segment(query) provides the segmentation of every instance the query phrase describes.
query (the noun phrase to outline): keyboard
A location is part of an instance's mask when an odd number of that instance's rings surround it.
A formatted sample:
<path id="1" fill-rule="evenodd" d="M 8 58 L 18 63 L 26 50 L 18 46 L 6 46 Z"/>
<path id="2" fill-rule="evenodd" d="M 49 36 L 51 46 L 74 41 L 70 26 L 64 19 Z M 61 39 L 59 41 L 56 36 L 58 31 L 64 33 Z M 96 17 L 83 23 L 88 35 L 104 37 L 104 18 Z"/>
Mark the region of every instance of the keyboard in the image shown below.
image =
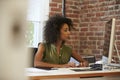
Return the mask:
<path id="1" fill-rule="evenodd" d="M 102 70 L 103 69 L 103 65 L 101 64 L 93 64 L 89 65 L 89 67 L 82 67 L 72 68 L 69 70 L 78 71 L 95 71 Z"/>
<path id="2" fill-rule="evenodd" d="M 90 69 L 97 70 L 102 70 L 103 68 L 103 64 L 93 64 L 89 66 L 92 68 Z"/>

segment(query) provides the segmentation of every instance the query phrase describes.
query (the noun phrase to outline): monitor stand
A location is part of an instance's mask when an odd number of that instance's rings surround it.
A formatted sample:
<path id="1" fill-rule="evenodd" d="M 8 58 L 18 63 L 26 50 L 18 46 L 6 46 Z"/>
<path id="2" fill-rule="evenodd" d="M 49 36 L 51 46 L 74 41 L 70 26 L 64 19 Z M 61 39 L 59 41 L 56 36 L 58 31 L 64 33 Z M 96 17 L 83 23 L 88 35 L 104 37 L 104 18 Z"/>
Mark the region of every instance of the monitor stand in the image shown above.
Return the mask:
<path id="1" fill-rule="evenodd" d="M 108 66 L 116 67 L 120 68 L 120 56 L 119 52 L 117 48 L 116 41 L 114 45 L 114 46 L 117 53 L 118 59 L 119 61 L 116 63 L 117 62 L 113 63 L 108 64 Z"/>

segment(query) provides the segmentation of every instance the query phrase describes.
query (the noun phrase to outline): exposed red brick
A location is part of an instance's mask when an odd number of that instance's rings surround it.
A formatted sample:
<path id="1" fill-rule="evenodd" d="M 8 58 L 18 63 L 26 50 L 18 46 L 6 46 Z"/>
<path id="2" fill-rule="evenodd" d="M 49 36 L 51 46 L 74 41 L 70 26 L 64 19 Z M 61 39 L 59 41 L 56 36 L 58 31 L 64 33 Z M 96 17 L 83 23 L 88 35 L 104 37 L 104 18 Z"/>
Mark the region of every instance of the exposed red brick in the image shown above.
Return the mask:
<path id="1" fill-rule="evenodd" d="M 89 24 L 87 23 L 80 23 L 80 27 L 88 27 Z"/>
<path id="2" fill-rule="evenodd" d="M 80 37 L 80 40 L 87 40 L 87 37 Z"/>
<path id="3" fill-rule="evenodd" d="M 98 12 L 97 14 L 96 12 L 96 17 L 104 16 L 106 14 L 103 12 Z"/>
<path id="4" fill-rule="evenodd" d="M 50 7 L 57 7 L 57 3 L 50 3 Z"/>
<path id="5" fill-rule="evenodd" d="M 98 40 L 98 37 L 88 37 L 90 41 L 91 40 Z"/>
<path id="6" fill-rule="evenodd" d="M 85 33 L 83 32 L 79 32 L 80 37 L 81 36 L 85 36 Z"/>
<path id="7" fill-rule="evenodd" d="M 92 13 L 87 13 L 87 17 L 95 17 L 95 13 L 90 14 Z"/>
<path id="8" fill-rule="evenodd" d="M 100 37 L 99 35 L 98 40 L 104 40 L 104 37 Z"/>
<path id="9" fill-rule="evenodd" d="M 81 31 L 88 31 L 88 28 L 86 27 L 82 28 L 81 27 Z"/>
<path id="10" fill-rule="evenodd" d="M 52 11 L 61 11 L 61 8 L 51 8 Z"/>
<path id="11" fill-rule="evenodd" d="M 92 32 L 88 32 L 87 31 L 86 36 L 94 36 L 94 33 Z"/>
<path id="12" fill-rule="evenodd" d="M 116 39 L 119 40 L 120 40 L 120 36 L 117 36 Z"/>
<path id="13" fill-rule="evenodd" d="M 95 32 L 95 36 L 103 36 L 103 31 L 99 31 L 101 32 Z"/>
<path id="14" fill-rule="evenodd" d="M 51 2 L 62 3 L 62 0 L 51 0 Z"/>
<path id="15" fill-rule="evenodd" d="M 99 31 L 97 27 L 92 27 L 88 30 L 93 31 Z"/>

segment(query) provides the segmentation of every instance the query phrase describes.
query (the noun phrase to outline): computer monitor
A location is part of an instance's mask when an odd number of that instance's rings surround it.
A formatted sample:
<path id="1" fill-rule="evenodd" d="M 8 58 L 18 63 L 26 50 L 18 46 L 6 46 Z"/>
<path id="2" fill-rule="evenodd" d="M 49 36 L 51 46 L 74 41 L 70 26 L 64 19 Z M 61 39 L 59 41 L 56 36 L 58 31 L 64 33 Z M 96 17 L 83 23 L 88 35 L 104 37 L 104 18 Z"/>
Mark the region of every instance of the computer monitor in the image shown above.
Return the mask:
<path id="1" fill-rule="evenodd" d="M 105 38 L 104 38 L 105 39 L 105 42 L 104 42 L 104 47 L 103 47 L 103 63 L 106 64 L 110 65 L 113 64 L 114 61 L 113 59 L 113 56 L 112 56 L 114 52 L 115 49 L 117 48 L 115 47 L 115 18 L 112 18 L 111 20 L 107 22 L 105 27 Z M 114 63 L 114 64 L 117 64 L 117 63 Z M 118 64 L 119 64 L 119 63 Z"/>

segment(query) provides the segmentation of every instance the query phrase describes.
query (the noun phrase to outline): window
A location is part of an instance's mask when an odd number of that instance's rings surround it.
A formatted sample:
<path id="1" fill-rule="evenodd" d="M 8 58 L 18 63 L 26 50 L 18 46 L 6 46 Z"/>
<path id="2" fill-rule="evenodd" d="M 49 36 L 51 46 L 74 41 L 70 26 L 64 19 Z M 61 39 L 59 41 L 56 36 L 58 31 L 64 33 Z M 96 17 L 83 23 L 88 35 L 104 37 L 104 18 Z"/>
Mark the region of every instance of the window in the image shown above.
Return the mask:
<path id="1" fill-rule="evenodd" d="M 49 0 L 29 0 L 28 9 L 28 14 L 27 18 L 28 22 L 28 28 L 26 33 L 27 35 L 26 34 L 27 42 L 29 47 L 37 47 L 39 42 L 41 42 L 43 37 L 41 36 L 43 36 L 42 32 L 43 34 L 43 27 L 45 22 L 48 18 L 49 12 Z"/>

